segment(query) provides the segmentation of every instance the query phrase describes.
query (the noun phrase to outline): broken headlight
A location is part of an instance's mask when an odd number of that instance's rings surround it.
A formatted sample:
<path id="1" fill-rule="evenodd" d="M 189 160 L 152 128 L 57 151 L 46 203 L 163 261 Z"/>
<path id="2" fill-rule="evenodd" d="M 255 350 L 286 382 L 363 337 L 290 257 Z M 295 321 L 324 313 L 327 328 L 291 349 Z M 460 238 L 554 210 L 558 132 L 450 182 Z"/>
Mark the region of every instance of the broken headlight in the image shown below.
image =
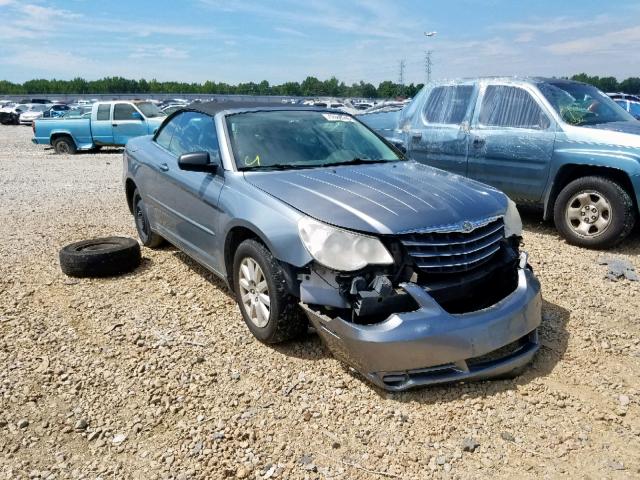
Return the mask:
<path id="1" fill-rule="evenodd" d="M 522 222 L 518 211 L 515 203 L 510 199 L 508 199 L 508 206 L 504 218 L 505 233 L 505 237 L 508 238 L 514 235 L 520 237 L 522 236 Z"/>
<path id="2" fill-rule="evenodd" d="M 379 239 L 334 227 L 304 216 L 298 223 L 299 235 L 306 248 L 314 259 L 327 268 L 339 271 L 355 271 L 371 264 L 392 264 L 394 259 Z"/>

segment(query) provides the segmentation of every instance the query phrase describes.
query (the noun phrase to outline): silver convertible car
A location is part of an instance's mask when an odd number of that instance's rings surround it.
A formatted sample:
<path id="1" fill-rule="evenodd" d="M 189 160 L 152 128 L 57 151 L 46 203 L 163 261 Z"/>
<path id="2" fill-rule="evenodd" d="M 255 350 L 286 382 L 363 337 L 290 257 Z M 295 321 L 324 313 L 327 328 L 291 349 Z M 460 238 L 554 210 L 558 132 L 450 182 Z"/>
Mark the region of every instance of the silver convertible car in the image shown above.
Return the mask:
<path id="1" fill-rule="evenodd" d="M 406 159 L 401 152 L 350 115 L 322 108 L 226 102 L 201 104 L 171 114 L 154 135 L 131 139 L 124 152 L 124 178 L 126 197 L 143 245 L 157 248 L 165 239 L 226 281 L 236 297 L 244 320 L 256 339 L 266 343 L 283 342 L 307 331 L 309 320 L 330 350 L 376 385 L 389 390 L 403 390 L 415 386 L 517 374 L 539 349 L 537 330 L 541 320 L 541 289 L 520 247 L 522 225 L 515 204 L 495 188 Z"/>

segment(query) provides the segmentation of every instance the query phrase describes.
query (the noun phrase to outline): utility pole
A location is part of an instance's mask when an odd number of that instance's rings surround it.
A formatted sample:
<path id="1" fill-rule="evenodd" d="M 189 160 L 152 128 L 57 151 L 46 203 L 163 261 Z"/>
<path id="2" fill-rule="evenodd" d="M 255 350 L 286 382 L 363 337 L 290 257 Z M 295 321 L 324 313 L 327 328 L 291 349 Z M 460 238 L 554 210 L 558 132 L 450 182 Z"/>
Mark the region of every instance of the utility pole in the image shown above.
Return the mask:
<path id="1" fill-rule="evenodd" d="M 432 66 L 432 61 L 431 57 L 432 53 L 432 50 L 427 50 L 425 53 L 425 68 L 426 84 L 430 84 L 431 82 Z"/>
<path id="2" fill-rule="evenodd" d="M 404 77 L 405 65 L 405 61 L 403 58 L 401 61 L 400 59 L 399 70 L 399 76 L 400 94 L 403 95 L 404 93 Z"/>
<path id="3" fill-rule="evenodd" d="M 432 60 L 432 50 L 425 50 L 425 70 L 426 84 L 431 84 L 432 68 L 433 65 Z M 437 34 L 436 30 L 429 32 L 424 32 L 425 37 L 430 38 L 434 38 Z"/>

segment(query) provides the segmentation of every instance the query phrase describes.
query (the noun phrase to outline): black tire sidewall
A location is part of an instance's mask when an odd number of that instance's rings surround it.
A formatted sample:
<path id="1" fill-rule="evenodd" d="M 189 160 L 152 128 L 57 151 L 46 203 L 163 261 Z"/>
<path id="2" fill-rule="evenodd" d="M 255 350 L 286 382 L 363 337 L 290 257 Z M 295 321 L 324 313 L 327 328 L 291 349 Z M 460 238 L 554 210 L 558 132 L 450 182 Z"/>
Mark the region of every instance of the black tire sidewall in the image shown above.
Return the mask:
<path id="1" fill-rule="evenodd" d="M 72 243 L 62 248 L 59 253 L 59 260 L 62 271 L 69 276 L 78 277 L 98 277 L 113 276 L 132 271 L 140 265 L 141 257 L 140 247 L 137 241 L 131 238 L 123 237 L 107 237 Z M 97 250 L 86 250 L 86 247 L 104 244 L 104 247 Z"/>
<path id="2" fill-rule="evenodd" d="M 132 203 L 134 219 L 136 230 L 141 241 L 144 246 L 149 246 L 150 242 L 151 234 L 151 229 L 145 204 L 138 190 L 136 189 L 133 195 L 133 199 Z M 142 213 L 143 221 L 149 233 L 145 235 L 145 232 L 141 231 L 138 223 L 137 214 L 137 210 L 139 207 Z"/>
<path id="3" fill-rule="evenodd" d="M 71 139 L 67 137 L 62 137 L 57 139 L 53 142 L 53 146 L 56 153 L 61 154 L 74 154 L 76 150 L 75 145 Z M 63 144 L 67 145 L 68 151 L 62 153 L 59 149 L 59 144 Z"/>
<path id="4" fill-rule="evenodd" d="M 609 248 L 621 242 L 632 229 L 635 219 L 633 202 L 629 194 L 618 184 L 604 177 L 583 177 L 571 182 L 563 188 L 556 200 L 554 207 L 554 220 L 556 227 L 568 243 L 588 248 Z M 566 215 L 567 204 L 572 197 L 581 192 L 590 190 L 596 191 L 605 198 L 611 206 L 611 218 L 609 226 L 602 234 L 592 237 L 584 237 L 575 233 L 571 227 L 567 224 Z"/>
<path id="5" fill-rule="evenodd" d="M 281 299 L 278 298 L 276 285 L 274 281 L 274 274 L 272 266 L 274 260 L 270 253 L 264 246 L 254 240 L 245 240 L 238 248 L 235 253 L 233 267 L 234 292 L 243 318 L 248 327 L 256 338 L 261 341 L 269 343 L 276 333 L 277 327 L 277 319 L 281 312 Z M 270 310 L 269 321 L 265 327 L 259 327 L 254 324 L 249 317 L 242 302 L 239 285 L 239 272 L 241 261 L 248 257 L 256 261 L 262 270 L 268 285 L 270 302 Z"/>

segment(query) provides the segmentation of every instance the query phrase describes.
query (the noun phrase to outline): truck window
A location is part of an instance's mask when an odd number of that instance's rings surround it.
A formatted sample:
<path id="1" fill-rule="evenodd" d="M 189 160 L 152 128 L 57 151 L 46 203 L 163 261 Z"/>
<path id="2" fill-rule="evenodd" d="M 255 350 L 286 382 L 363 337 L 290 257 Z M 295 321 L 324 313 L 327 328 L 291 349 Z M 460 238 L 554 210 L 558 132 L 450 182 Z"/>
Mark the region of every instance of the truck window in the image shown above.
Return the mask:
<path id="1" fill-rule="evenodd" d="M 110 109 L 111 105 L 109 104 L 100 104 L 98 107 L 96 119 L 100 121 L 100 120 L 104 121 L 104 120 L 108 121 L 110 117 Z"/>
<path id="2" fill-rule="evenodd" d="M 132 105 L 124 103 L 119 103 L 114 106 L 113 121 L 120 120 L 132 120 L 132 114 L 138 112 Z"/>
<path id="3" fill-rule="evenodd" d="M 424 118 L 427 123 L 434 124 L 460 124 L 464 119 L 470 103 L 473 93 L 473 85 L 453 85 L 451 86 L 438 86 L 433 89 L 425 105 L 423 112 Z"/>
<path id="4" fill-rule="evenodd" d="M 526 90 L 516 87 L 501 85 L 491 85 L 487 87 L 483 100 L 479 116 L 479 124 L 486 126 L 492 126 L 533 129 L 545 129 L 549 127 L 550 121 L 546 115 Z"/>

